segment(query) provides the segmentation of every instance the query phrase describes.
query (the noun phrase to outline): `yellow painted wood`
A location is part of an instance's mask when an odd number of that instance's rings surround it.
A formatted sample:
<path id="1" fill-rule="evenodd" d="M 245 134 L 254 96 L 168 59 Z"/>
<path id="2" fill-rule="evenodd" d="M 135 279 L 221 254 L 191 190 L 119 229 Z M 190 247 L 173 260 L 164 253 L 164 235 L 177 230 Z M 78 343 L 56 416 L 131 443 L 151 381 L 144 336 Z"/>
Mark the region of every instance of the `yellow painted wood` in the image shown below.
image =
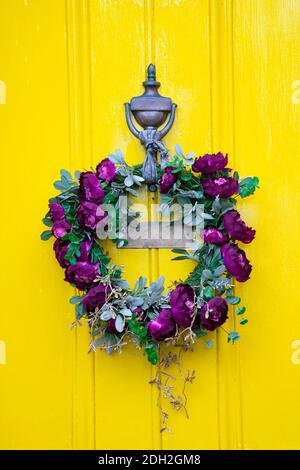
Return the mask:
<path id="1" fill-rule="evenodd" d="M 242 213 L 249 222 L 257 227 L 257 239 L 247 250 L 255 268 L 250 282 L 238 287 L 238 292 L 245 299 L 249 314 L 249 326 L 243 330 L 243 339 L 239 346 L 241 353 L 241 387 L 244 448 L 300 448 L 298 426 L 300 411 L 299 393 L 300 381 L 299 367 L 291 362 L 292 342 L 299 339 L 300 329 L 297 289 L 299 273 L 299 203 L 300 106 L 293 103 L 293 82 L 299 79 L 300 53 L 299 35 L 300 5 L 298 1 L 247 1 L 235 1 L 233 7 L 234 18 L 233 35 L 234 65 L 235 156 L 242 174 L 260 173 L 262 189 L 251 202 L 245 202 Z"/>
<path id="2" fill-rule="evenodd" d="M 0 148 L 2 177 L 1 190 L 1 212 L 2 216 L 1 233 L 2 258 L 1 281 L 3 296 L 0 318 L 0 339 L 6 343 L 6 365 L 0 365 L 0 447 L 9 449 L 60 448 L 72 449 L 73 442 L 72 422 L 73 394 L 73 349 L 74 333 L 70 333 L 69 328 L 73 315 L 73 309 L 67 301 L 73 291 L 63 280 L 63 273 L 56 264 L 50 244 L 40 243 L 41 217 L 45 209 L 45 204 L 52 190 L 51 186 L 59 168 L 70 166 L 69 141 L 68 137 L 69 129 L 67 62 L 65 36 L 65 4 L 59 0 L 51 0 L 51 8 L 45 8 L 45 2 L 36 1 L 28 2 L 13 0 L 8 2 L 1 0 L 0 5 L 1 14 L 0 39 L 1 49 L 0 76 L 6 85 L 6 104 L 0 105 Z"/>
<path id="3" fill-rule="evenodd" d="M 0 0 L 0 125 L 2 245 L 0 339 L 0 448 L 126 449 L 219 448 L 230 449 L 299 448 L 299 365 L 296 359 L 300 327 L 296 292 L 299 273 L 299 190 L 299 34 L 300 6 L 297 0 L 81 0 Z M 63 273 L 53 257 L 51 243 L 40 243 L 39 237 L 46 201 L 53 193 L 51 185 L 60 168 L 87 169 L 119 146 L 130 163 L 141 161 L 145 152 L 125 124 L 123 103 L 142 90 L 141 83 L 150 60 L 156 64 L 162 93 L 178 103 L 175 125 L 164 141 L 171 151 L 178 141 L 185 151 L 205 152 L 222 150 L 230 154 L 229 163 L 243 175 L 258 174 L 263 189 L 240 206 L 244 218 L 257 229 L 257 238 L 246 250 L 254 266 L 250 282 L 235 287 L 247 308 L 249 324 L 241 328 L 232 315 L 225 329 L 239 328 L 242 338 L 234 347 L 227 345 L 225 331 L 213 336 L 217 347 L 208 351 L 200 340 L 194 353 L 183 355 L 183 369 L 197 369 L 197 380 L 188 389 L 190 419 L 169 409 L 172 434 L 161 433 L 156 391 L 147 383 L 155 372 L 140 352 L 131 346 L 120 356 L 108 357 L 105 353 L 87 354 L 89 339 L 86 325 L 70 333 L 69 328 L 74 312 L 68 301 L 74 290 L 63 281 Z M 164 273 L 168 283 L 175 279 L 184 278 L 192 268 L 192 263 L 171 261 L 170 250 L 117 250 L 110 247 L 113 258 L 124 265 L 126 278 L 132 283 L 141 273 L 151 280 Z M 139 200 L 152 201 L 145 193 Z"/>

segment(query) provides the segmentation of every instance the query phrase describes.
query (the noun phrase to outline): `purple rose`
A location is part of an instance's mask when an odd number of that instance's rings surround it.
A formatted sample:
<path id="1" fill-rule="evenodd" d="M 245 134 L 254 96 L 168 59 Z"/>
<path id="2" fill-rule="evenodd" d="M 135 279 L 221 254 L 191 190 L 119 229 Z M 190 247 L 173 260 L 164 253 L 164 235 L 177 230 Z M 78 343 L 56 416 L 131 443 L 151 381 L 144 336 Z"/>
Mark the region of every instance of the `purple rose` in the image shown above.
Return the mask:
<path id="1" fill-rule="evenodd" d="M 204 156 L 197 158 L 192 166 L 192 170 L 197 173 L 199 172 L 208 173 L 213 173 L 224 168 L 225 168 L 228 163 L 228 154 L 224 155 L 220 152 L 216 154 L 205 154 Z"/>
<path id="2" fill-rule="evenodd" d="M 205 243 L 208 243 L 218 245 L 222 245 L 228 241 L 228 238 L 220 231 L 214 228 L 207 228 L 209 229 L 204 229 L 203 234 L 203 238 Z"/>
<path id="3" fill-rule="evenodd" d="M 216 178 L 208 177 L 203 179 L 201 183 L 205 193 L 207 196 L 214 197 L 218 196 L 222 198 L 227 198 L 238 192 L 239 188 L 238 182 L 235 178 L 231 177 L 222 177 Z"/>
<path id="4" fill-rule="evenodd" d="M 110 333 L 117 335 L 120 333 L 116 328 L 116 324 L 115 326 L 116 321 L 115 319 L 111 319 L 107 321 L 107 328 Z"/>
<path id="5" fill-rule="evenodd" d="M 175 334 L 176 328 L 175 322 L 170 309 L 165 308 L 161 310 L 161 311 L 156 319 L 149 322 L 148 325 L 148 333 L 154 340 L 159 341 L 172 337 Z"/>
<path id="6" fill-rule="evenodd" d="M 201 324 L 203 327 L 210 331 L 213 331 L 220 326 L 227 320 L 228 316 L 228 305 L 225 299 L 221 297 L 216 296 L 210 300 L 202 307 L 200 312 Z"/>
<path id="7" fill-rule="evenodd" d="M 223 224 L 225 229 L 228 233 L 233 239 L 238 240 L 246 244 L 252 242 L 255 236 L 256 231 L 245 224 L 245 223 L 241 218 L 239 213 L 235 210 L 231 210 L 224 215 L 223 220 Z"/>
<path id="8" fill-rule="evenodd" d="M 57 260 L 62 268 L 66 268 L 70 265 L 69 261 L 65 259 L 65 255 L 67 254 L 69 247 L 69 243 L 64 242 L 61 240 L 57 239 L 54 243 L 53 247 L 55 254 Z"/>
<path id="9" fill-rule="evenodd" d="M 96 168 L 97 175 L 100 179 L 105 181 L 109 181 L 109 182 L 114 180 L 116 175 L 116 168 L 113 162 L 110 161 L 108 157 L 99 163 Z"/>
<path id="10" fill-rule="evenodd" d="M 228 272 L 240 282 L 244 282 L 248 280 L 251 272 L 252 271 L 252 267 L 249 261 L 246 256 L 245 252 L 236 245 L 230 244 L 232 243 L 227 243 L 221 247 L 221 252 L 224 262 L 226 268 Z"/>
<path id="11" fill-rule="evenodd" d="M 111 291 L 110 287 L 102 284 L 100 284 L 93 287 L 92 287 L 86 295 L 83 300 L 83 305 L 86 312 L 93 312 L 97 309 L 96 308 L 100 309 L 104 304 L 105 303 L 108 296 Z"/>
<path id="12" fill-rule="evenodd" d="M 191 324 L 194 311 L 194 299 L 195 295 L 192 287 L 186 284 L 178 284 L 175 289 L 171 293 L 170 298 L 170 302 L 172 314 L 177 324 L 185 328 L 189 327 Z"/>
<path id="13" fill-rule="evenodd" d="M 175 167 L 170 166 L 166 168 L 161 178 L 160 185 L 160 192 L 162 193 L 166 193 L 171 189 L 175 182 L 176 182 L 177 178 L 176 174 L 173 174 L 172 171 L 175 170 Z"/>
<path id="14" fill-rule="evenodd" d="M 101 204 L 105 196 L 103 189 L 100 187 L 100 183 L 98 178 L 93 172 L 89 171 L 90 172 L 84 172 L 80 174 L 79 185 L 79 198 L 82 200 L 92 202 L 96 204 Z"/>
<path id="15" fill-rule="evenodd" d="M 66 270 L 65 275 L 65 280 L 71 284 L 75 286 L 80 290 L 85 290 L 90 288 L 93 286 L 93 282 L 99 273 L 98 269 L 99 263 L 95 264 L 92 264 L 88 262 L 78 262 L 74 265 L 70 265 Z"/>
<path id="16" fill-rule="evenodd" d="M 64 218 L 65 217 L 65 213 L 63 208 L 61 205 L 61 204 L 54 202 L 49 204 L 50 211 L 50 215 L 53 222 L 55 222 Z"/>
<path id="17" fill-rule="evenodd" d="M 77 210 L 77 218 L 80 225 L 85 228 L 95 230 L 98 222 L 103 219 L 106 215 L 104 211 L 96 204 L 91 202 L 85 201 L 81 202 Z"/>
<path id="18" fill-rule="evenodd" d="M 54 236 L 58 239 L 61 238 L 69 232 L 71 228 L 71 226 L 67 221 L 63 220 L 59 220 L 55 222 L 54 223 L 52 227 L 52 232 Z"/>

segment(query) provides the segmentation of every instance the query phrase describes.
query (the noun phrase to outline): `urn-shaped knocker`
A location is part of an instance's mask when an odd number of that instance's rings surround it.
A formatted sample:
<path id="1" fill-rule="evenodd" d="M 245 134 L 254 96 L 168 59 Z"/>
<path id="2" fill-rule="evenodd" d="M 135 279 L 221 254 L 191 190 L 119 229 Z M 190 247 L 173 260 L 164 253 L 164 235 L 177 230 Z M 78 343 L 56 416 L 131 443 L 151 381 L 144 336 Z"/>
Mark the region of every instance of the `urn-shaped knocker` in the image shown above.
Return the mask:
<path id="1" fill-rule="evenodd" d="M 160 83 L 156 81 L 156 72 L 154 64 L 149 64 L 147 71 L 147 80 L 142 83 L 145 89 L 143 95 L 132 98 L 130 104 L 125 102 L 126 114 L 126 120 L 129 128 L 133 135 L 137 137 L 146 148 L 146 154 L 142 170 L 142 175 L 150 190 L 155 191 L 157 180 L 157 153 L 160 153 L 160 164 L 163 169 L 168 161 L 168 152 L 161 140 L 171 128 L 175 117 L 176 104 L 171 102 L 171 98 L 161 96 L 158 91 Z M 136 121 L 144 130 L 140 131 L 135 127 L 132 120 L 131 113 L 132 113 Z M 158 130 L 167 120 L 169 114 L 169 119 L 165 126 L 160 130 Z"/>

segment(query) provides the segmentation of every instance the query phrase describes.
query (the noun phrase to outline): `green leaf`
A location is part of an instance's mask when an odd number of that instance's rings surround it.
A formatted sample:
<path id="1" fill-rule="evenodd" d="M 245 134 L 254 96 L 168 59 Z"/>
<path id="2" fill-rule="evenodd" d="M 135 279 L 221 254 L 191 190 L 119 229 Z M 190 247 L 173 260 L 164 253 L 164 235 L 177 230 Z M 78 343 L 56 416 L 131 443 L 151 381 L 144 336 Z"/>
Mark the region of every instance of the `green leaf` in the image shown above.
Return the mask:
<path id="1" fill-rule="evenodd" d="M 214 345 L 213 339 L 212 341 L 211 339 L 209 340 L 205 343 L 205 347 L 208 349 L 211 349 Z"/>
<path id="2" fill-rule="evenodd" d="M 245 317 L 244 319 L 241 319 L 239 323 L 242 325 L 244 325 L 248 323 L 248 321 Z"/>
<path id="3" fill-rule="evenodd" d="M 230 296 L 232 297 L 227 297 L 227 302 L 232 305 L 236 305 L 236 304 L 240 303 L 241 299 L 239 297 L 235 296 Z"/>
<path id="4" fill-rule="evenodd" d="M 46 241 L 51 238 L 52 234 L 52 231 L 50 230 L 45 230 L 47 231 L 43 231 L 40 236 L 41 240 Z"/>
<path id="5" fill-rule="evenodd" d="M 186 256 L 187 252 L 185 249 L 175 248 L 171 250 L 173 251 L 171 252 L 178 254 L 185 254 Z"/>
<path id="6" fill-rule="evenodd" d="M 84 311 L 82 303 L 77 303 L 75 308 L 76 314 L 76 319 L 78 320 L 84 315 Z"/>
<path id="7" fill-rule="evenodd" d="M 192 177 L 192 174 L 190 172 L 186 172 L 182 174 L 181 177 L 182 180 L 188 182 L 186 181 L 190 181 Z"/>
<path id="8" fill-rule="evenodd" d="M 72 296 L 69 301 L 72 304 L 76 304 L 82 301 L 84 297 L 82 296 Z"/>
<path id="9" fill-rule="evenodd" d="M 151 364 L 156 365 L 158 364 L 159 357 L 158 356 L 157 348 L 153 347 L 148 347 L 150 348 L 145 348 L 145 352 L 147 356 L 148 360 Z"/>
<path id="10" fill-rule="evenodd" d="M 240 339 L 240 337 L 238 333 L 239 332 L 233 331 L 231 331 L 228 335 L 228 340 L 227 338 L 228 344 L 231 340 L 233 344 Z"/>
<path id="11" fill-rule="evenodd" d="M 222 266 L 218 266 L 214 271 L 214 275 L 216 276 L 219 276 L 223 274 L 226 270 L 226 269 L 224 265 L 220 265 Z"/>
<path id="12" fill-rule="evenodd" d="M 132 332 L 133 333 L 140 338 L 141 343 L 143 343 L 147 337 L 147 328 L 140 323 L 138 322 L 134 319 L 130 320 L 129 319 L 128 324 L 129 328 Z"/>
<path id="13" fill-rule="evenodd" d="M 232 285 L 226 292 L 226 298 L 230 297 L 234 289 L 234 288 Z"/>
<path id="14" fill-rule="evenodd" d="M 234 313 L 237 315 L 241 315 L 245 313 L 246 309 L 246 307 L 241 307 L 237 309 Z"/>
<path id="15" fill-rule="evenodd" d="M 210 286 L 206 286 L 208 287 L 205 287 L 203 291 L 203 295 L 206 300 L 209 300 L 213 298 L 214 296 L 214 292 L 212 287 Z"/>
<path id="16" fill-rule="evenodd" d="M 239 195 L 243 198 L 244 198 L 254 193 L 257 188 L 259 188 L 259 181 L 258 177 L 254 176 L 256 177 L 248 177 L 242 180 L 239 184 Z"/>
<path id="17" fill-rule="evenodd" d="M 184 157 L 184 156 L 181 146 L 178 144 L 176 144 L 175 147 L 175 151 L 177 156 L 182 157 L 180 158 Z"/>
<path id="18" fill-rule="evenodd" d="M 48 227 L 52 227 L 53 223 L 53 221 L 49 218 L 46 217 L 42 219 L 43 224 Z"/>

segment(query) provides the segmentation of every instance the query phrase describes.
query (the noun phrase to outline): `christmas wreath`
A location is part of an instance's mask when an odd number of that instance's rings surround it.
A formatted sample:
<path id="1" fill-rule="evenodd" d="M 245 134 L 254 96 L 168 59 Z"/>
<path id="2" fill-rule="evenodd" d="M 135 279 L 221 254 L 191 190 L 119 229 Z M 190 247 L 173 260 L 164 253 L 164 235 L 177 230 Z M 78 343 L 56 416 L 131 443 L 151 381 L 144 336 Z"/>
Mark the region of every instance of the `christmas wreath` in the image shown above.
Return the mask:
<path id="1" fill-rule="evenodd" d="M 202 233 L 202 243 L 194 241 L 188 249 L 173 249 L 176 254 L 175 260 L 189 259 L 195 261 L 195 268 L 184 281 L 177 281 L 166 290 L 163 276 L 148 286 L 146 277 L 140 276 L 131 288 L 122 275 L 122 269 L 110 259 L 97 235 L 97 226 L 107 228 L 108 215 L 102 205 L 111 204 L 118 213 L 120 196 L 136 197 L 139 187 L 144 184 L 140 165 L 128 166 L 120 149 L 101 161 L 94 170 L 75 173 L 74 178 L 67 170 L 61 170 L 61 179 L 53 184 L 59 193 L 49 200 L 49 209 L 43 221 L 48 229 L 41 234 L 42 240 L 55 239 L 53 247 L 58 262 L 65 271 L 65 280 L 81 292 L 70 299 L 71 304 L 75 304 L 76 312 L 75 325 L 85 316 L 91 336 L 90 350 L 102 349 L 110 353 L 121 348 L 130 340 L 143 350 L 149 361 L 156 366 L 159 362 L 159 345 L 163 342 L 189 350 L 197 338 L 204 339 L 208 348 L 212 345 L 212 340 L 205 338 L 209 332 L 222 328 L 228 317 L 229 305 L 233 305 L 242 325 L 246 324 L 245 307 L 238 306 L 241 299 L 234 295 L 234 279 L 242 283 L 249 279 L 252 267 L 243 249 L 236 242 L 251 243 L 256 231 L 247 226 L 236 209 L 237 200 L 253 194 L 258 186 L 258 177 L 240 178 L 237 172 L 227 168 L 228 156 L 221 153 L 209 154 L 196 158 L 190 153 L 184 156 L 181 147 L 177 144 L 175 156 L 168 161 L 163 169 L 157 164 L 158 182 L 155 189 L 159 194 L 161 211 L 166 213 L 172 204 L 191 204 L 190 223 L 194 224 L 193 215 L 198 204 L 203 207 L 204 229 Z M 127 244 L 123 232 L 117 224 L 113 240 L 119 248 Z M 240 338 L 237 331 L 227 331 L 228 341 L 233 343 Z M 128 217 L 134 218 L 128 205 Z M 191 376 L 186 381 L 193 381 Z"/>

